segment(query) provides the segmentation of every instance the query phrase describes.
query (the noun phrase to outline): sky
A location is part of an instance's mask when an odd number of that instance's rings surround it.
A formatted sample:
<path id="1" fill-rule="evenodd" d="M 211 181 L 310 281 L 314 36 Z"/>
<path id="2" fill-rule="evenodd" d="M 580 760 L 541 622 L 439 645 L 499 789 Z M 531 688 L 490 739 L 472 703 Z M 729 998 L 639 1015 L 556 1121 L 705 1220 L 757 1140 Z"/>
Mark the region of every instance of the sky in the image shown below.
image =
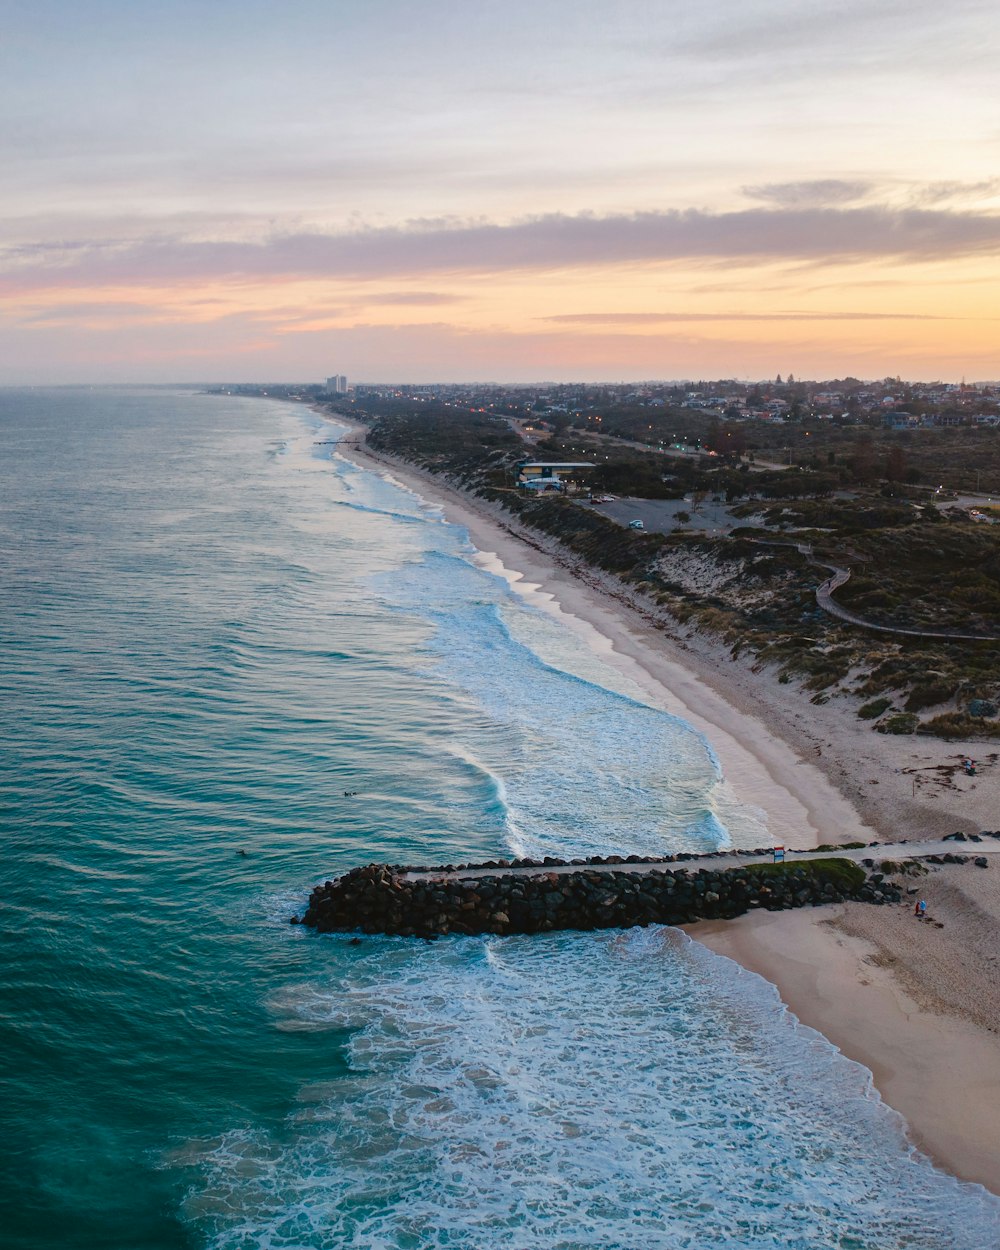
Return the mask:
<path id="1" fill-rule="evenodd" d="M 0 0 L 0 384 L 321 380 L 333 372 L 366 382 L 622 380 L 775 376 L 977 380 L 1000 376 L 1000 5 L 984 0 L 601 0 Z"/>

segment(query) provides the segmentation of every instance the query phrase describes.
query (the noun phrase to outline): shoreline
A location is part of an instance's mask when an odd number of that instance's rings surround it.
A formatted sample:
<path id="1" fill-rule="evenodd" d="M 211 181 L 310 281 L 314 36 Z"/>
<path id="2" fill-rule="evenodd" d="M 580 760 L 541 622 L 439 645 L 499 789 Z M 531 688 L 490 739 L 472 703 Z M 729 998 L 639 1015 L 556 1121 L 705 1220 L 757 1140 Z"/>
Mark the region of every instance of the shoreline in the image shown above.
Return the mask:
<path id="1" fill-rule="evenodd" d="M 683 927 L 689 936 L 775 985 L 782 1000 L 800 1023 L 818 1031 L 847 1057 L 868 1069 L 881 1099 L 905 1119 L 910 1140 L 941 1169 L 1000 1194 L 1000 1046 L 995 1030 L 970 1020 L 943 1001 L 931 1002 L 917 966 L 907 982 L 899 975 L 907 958 L 898 941 L 874 933 L 891 910 L 890 923 L 902 921 L 908 931 L 924 928 L 913 917 L 910 903 L 893 908 L 852 903 L 790 912 L 754 912 L 730 921 L 703 921 Z M 957 960 L 964 942 L 956 935 L 947 947 Z M 975 871 L 962 866 L 957 873 Z"/>
<path id="2" fill-rule="evenodd" d="M 586 645 L 638 684 L 652 704 L 687 720 L 709 740 L 737 801 L 762 809 L 773 841 L 803 850 L 825 842 L 896 840 L 997 825 L 993 801 L 997 778 L 996 754 L 972 781 L 959 774 L 969 744 L 876 736 L 860 723 L 845 700 L 817 707 L 771 672 L 752 672 L 747 661 L 734 661 L 725 646 L 668 622 L 616 580 L 583 564 L 556 542 L 523 526 L 497 506 L 475 498 L 432 473 L 354 444 L 339 453 L 376 468 L 462 525 L 476 549 L 475 561 L 571 628 Z M 942 1169 L 1000 1194 L 1000 1000 L 993 1011 L 975 1020 L 972 1004 L 941 997 L 912 956 L 912 904 L 867 908 L 863 903 L 793 912 L 758 912 L 727 922 L 700 922 L 687 928 L 690 936 L 775 984 L 792 1013 L 872 1072 L 880 1097 L 907 1120 L 912 1142 Z M 985 936 L 985 952 L 1000 934 L 1000 883 L 993 910 L 977 901 L 965 912 L 951 900 L 932 905 L 944 907 L 944 941 L 938 928 L 920 935 L 929 942 L 948 947 L 952 979 L 963 981 L 964 949 Z M 315 410 L 327 420 L 363 434 L 368 428 L 341 415 Z M 974 869 L 977 889 L 994 876 Z"/>

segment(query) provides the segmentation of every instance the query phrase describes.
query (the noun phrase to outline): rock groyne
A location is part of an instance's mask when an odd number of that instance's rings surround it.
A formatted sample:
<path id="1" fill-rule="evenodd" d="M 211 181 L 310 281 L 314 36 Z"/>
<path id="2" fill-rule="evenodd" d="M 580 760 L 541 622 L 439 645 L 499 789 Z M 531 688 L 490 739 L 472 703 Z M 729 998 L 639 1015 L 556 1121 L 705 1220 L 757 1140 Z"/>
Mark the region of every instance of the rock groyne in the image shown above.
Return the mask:
<path id="1" fill-rule="evenodd" d="M 854 900 L 876 903 L 899 902 L 902 889 L 879 872 L 871 873 L 849 860 L 830 858 L 780 864 L 758 863 L 721 870 L 654 867 L 642 872 L 616 870 L 603 860 L 576 862 L 549 860 L 534 873 L 496 872 L 497 862 L 480 866 L 491 875 L 452 877 L 426 869 L 412 879 L 407 868 L 379 863 L 361 867 L 314 888 L 302 922 L 320 932 L 355 932 L 429 938 L 445 934 L 522 934 L 564 930 L 591 930 L 733 918 L 756 908 L 777 910 Z"/>

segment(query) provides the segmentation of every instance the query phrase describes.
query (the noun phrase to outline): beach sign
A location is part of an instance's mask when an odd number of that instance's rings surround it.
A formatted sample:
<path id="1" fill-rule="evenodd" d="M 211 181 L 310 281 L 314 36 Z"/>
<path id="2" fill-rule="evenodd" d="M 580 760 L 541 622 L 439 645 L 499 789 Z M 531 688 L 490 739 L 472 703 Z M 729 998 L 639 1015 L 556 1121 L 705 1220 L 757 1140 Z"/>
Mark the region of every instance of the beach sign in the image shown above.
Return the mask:
<path id="1" fill-rule="evenodd" d="M 773 862 L 777 863 L 780 862 L 784 862 L 785 852 L 784 846 L 775 846 L 773 849 Z"/>

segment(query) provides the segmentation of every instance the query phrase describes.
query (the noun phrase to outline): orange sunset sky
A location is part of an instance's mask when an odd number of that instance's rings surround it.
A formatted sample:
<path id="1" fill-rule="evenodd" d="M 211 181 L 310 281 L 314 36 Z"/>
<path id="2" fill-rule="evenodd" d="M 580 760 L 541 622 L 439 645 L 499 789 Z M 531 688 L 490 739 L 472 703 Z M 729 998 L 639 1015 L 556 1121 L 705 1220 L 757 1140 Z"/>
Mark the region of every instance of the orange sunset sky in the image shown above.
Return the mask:
<path id="1" fill-rule="evenodd" d="M 367 381 L 765 377 L 774 375 L 992 379 L 1000 376 L 1000 11 L 994 2 L 717 0 L 698 6 L 676 1 L 508 0 L 504 5 L 382 0 L 67 3 L 39 0 L 7 14 L 3 55 L 3 236 L 0 278 L 0 383 L 321 379 L 334 370 Z"/>

